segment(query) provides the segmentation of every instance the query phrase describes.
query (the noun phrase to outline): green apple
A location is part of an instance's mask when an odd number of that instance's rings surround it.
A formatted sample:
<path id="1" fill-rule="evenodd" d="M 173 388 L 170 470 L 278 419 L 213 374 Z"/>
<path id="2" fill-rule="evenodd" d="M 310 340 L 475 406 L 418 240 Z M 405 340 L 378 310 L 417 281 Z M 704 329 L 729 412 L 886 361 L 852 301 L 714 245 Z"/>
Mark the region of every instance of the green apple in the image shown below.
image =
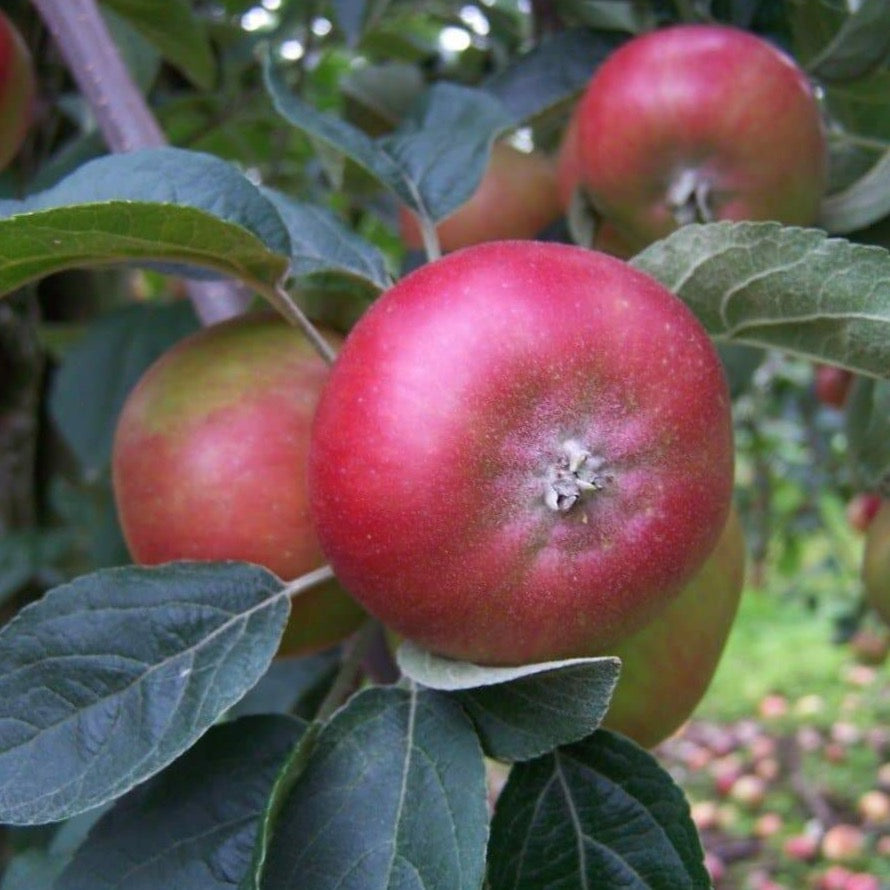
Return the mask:
<path id="1" fill-rule="evenodd" d="M 737 514 L 732 511 L 723 533 L 711 555 L 683 591 L 656 619 L 607 653 L 618 655 L 622 660 L 622 670 L 604 725 L 630 737 L 645 747 L 653 747 L 673 733 L 689 718 L 706 691 L 714 674 L 734 620 L 744 583 L 745 541 Z"/>

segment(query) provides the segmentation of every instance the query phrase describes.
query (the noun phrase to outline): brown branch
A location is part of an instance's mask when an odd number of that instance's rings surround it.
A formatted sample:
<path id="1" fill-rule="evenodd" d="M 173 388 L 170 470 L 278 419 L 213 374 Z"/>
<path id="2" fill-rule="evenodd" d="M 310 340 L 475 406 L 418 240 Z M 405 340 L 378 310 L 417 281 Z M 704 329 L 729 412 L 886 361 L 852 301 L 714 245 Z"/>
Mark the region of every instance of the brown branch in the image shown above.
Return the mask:
<path id="1" fill-rule="evenodd" d="M 166 138 L 125 65 L 94 0 L 32 0 L 53 36 L 57 46 L 80 89 L 90 106 L 108 147 L 115 153 L 165 145 Z M 251 297 L 236 283 L 189 281 L 186 285 L 189 296 L 201 321 L 208 324 L 239 314 L 248 307 Z"/>

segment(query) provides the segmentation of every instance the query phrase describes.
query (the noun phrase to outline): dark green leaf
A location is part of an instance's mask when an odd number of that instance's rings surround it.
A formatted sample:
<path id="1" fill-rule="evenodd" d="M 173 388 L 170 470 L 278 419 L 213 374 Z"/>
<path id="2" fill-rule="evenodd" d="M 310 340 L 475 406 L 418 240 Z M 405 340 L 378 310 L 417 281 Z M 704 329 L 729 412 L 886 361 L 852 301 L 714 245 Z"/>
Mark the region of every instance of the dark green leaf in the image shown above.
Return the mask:
<path id="1" fill-rule="evenodd" d="M 820 225 L 831 233 L 840 234 L 848 233 L 864 228 L 890 214 L 890 152 L 887 152 L 867 173 L 847 188 L 824 198 L 820 212 Z"/>
<path id="2" fill-rule="evenodd" d="M 849 456 L 854 465 L 858 477 L 857 481 L 863 490 L 881 489 L 890 494 L 890 398 L 890 381 L 857 378 L 846 407 L 846 426 L 849 445 Z"/>
<path id="3" fill-rule="evenodd" d="M 63 823 L 56 832 L 48 846 L 41 848 L 29 848 L 12 859 L 3 875 L 0 890 L 55 890 L 55 881 L 66 867 L 92 827 L 103 815 L 108 807 L 100 807 L 72 818 Z"/>
<path id="4" fill-rule="evenodd" d="M 17 824 L 58 821 L 113 799 L 154 774 L 186 750 L 263 675 L 275 653 L 290 607 L 280 580 L 259 567 L 235 563 L 175 563 L 165 567 L 112 569 L 85 576 L 55 589 L 23 610 L 0 633 L 0 821 Z"/>
<path id="5" fill-rule="evenodd" d="M 188 752 L 160 774 L 127 794 L 102 818 L 56 884 L 54 890 L 156 890 L 161 887 L 188 890 L 232 890 L 245 873 L 250 861 L 258 821 L 271 787 L 285 757 L 304 731 L 305 723 L 282 715 L 251 716 L 213 728 Z"/>
<path id="6" fill-rule="evenodd" d="M 488 163 L 491 144 L 498 133 L 508 128 L 511 122 L 508 112 L 498 100 L 486 92 L 445 82 L 435 84 L 422 96 L 392 135 L 382 137 L 379 142 L 398 164 L 416 198 L 410 205 L 435 222 L 454 211 L 474 193 Z"/>
<path id="7" fill-rule="evenodd" d="M 620 660 L 612 657 L 574 659 L 525 665 L 518 667 L 485 667 L 436 656 L 407 641 L 401 645 L 397 654 L 399 666 L 405 675 L 430 688 L 453 692 L 473 720 L 487 754 L 497 759 L 508 761 L 527 760 L 587 736 L 597 728 L 605 714 L 619 675 Z"/>
<path id="8" fill-rule="evenodd" d="M 168 147 L 102 157 L 81 166 L 58 184 L 23 201 L 0 201 L 0 294 L 54 271 L 83 265 L 158 260 L 207 268 L 244 280 L 261 290 L 270 290 L 285 276 L 290 252 L 289 235 L 274 206 L 235 167 L 213 156 Z"/>
<path id="9" fill-rule="evenodd" d="M 825 231 L 783 226 L 777 223 L 724 222 L 705 225 L 688 225 L 644 250 L 629 262 L 651 275 L 686 302 L 713 337 L 761 347 L 773 347 L 874 376 L 890 375 L 890 253 L 885 249 L 827 237 Z"/>
<path id="10" fill-rule="evenodd" d="M 267 57 L 265 69 L 266 85 L 277 109 L 290 123 L 349 157 L 393 191 L 402 202 L 423 216 L 435 221 L 445 216 L 466 201 L 475 190 L 487 164 L 490 146 L 496 134 L 511 123 L 507 111 L 494 97 L 482 91 L 443 82 L 436 84 L 420 98 L 395 132 L 376 140 L 341 119 L 319 111 L 290 92 L 277 69 L 272 66 Z"/>
<path id="11" fill-rule="evenodd" d="M 53 381 L 49 401 L 50 411 L 58 429 L 78 458 L 85 476 L 94 477 L 104 472 L 110 460 L 113 435 L 118 415 L 127 394 L 150 364 L 177 341 L 200 327 L 190 303 L 182 301 L 168 306 L 141 304 L 124 307 L 99 317 L 79 343 L 67 353 Z"/>
<path id="12" fill-rule="evenodd" d="M 129 21 L 138 30 L 176 67 L 199 88 L 207 90 L 213 86 L 216 73 L 212 51 L 204 26 L 195 14 L 188 0 L 101 0 L 107 5 Z"/>
<path id="13" fill-rule="evenodd" d="M 731 398 L 734 399 L 746 391 L 756 370 L 762 363 L 764 359 L 764 350 L 738 344 L 722 342 L 717 344 L 717 350 L 725 369 L 729 386 Z"/>
<path id="14" fill-rule="evenodd" d="M 828 45 L 813 59 L 809 62 L 808 67 L 815 76 L 827 80 L 842 80 L 860 77 L 885 60 L 890 52 L 890 5 L 884 0 L 863 0 L 857 11 L 851 14 Z"/>
<path id="15" fill-rule="evenodd" d="M 702 849 L 683 794 L 651 755 L 620 735 L 600 730 L 584 741 L 531 762 L 514 766 L 497 802 L 490 841 L 488 878 L 491 890 L 562 890 L 573 888 L 621 888 L 625 890 L 706 890 L 712 885 L 703 864 Z"/>
<path id="16" fill-rule="evenodd" d="M 261 886 L 265 890 L 328 890 L 479 890 L 483 879 L 487 821 L 485 779 L 482 754 L 471 726 L 457 704 L 441 693 L 379 686 L 355 695 L 320 732 L 314 749 L 280 812 L 271 840 Z"/>
<path id="17" fill-rule="evenodd" d="M 383 256 L 375 246 L 351 230 L 330 211 L 319 206 L 298 201 L 272 189 L 262 189 L 263 193 L 277 209 L 290 235 L 292 272 L 296 277 L 323 272 L 339 272 L 365 280 L 382 290 L 393 283 L 386 269 Z"/>
<path id="18" fill-rule="evenodd" d="M 295 710 L 305 699 L 313 697 L 319 687 L 335 673 L 339 658 L 338 650 L 330 650 L 311 656 L 276 658 L 262 678 L 229 712 L 229 717 L 271 713 L 300 713 Z"/>
<path id="19" fill-rule="evenodd" d="M 517 57 L 513 63 L 486 82 L 483 87 L 498 99 L 509 111 L 514 124 L 529 120 L 579 93 L 586 86 L 595 70 L 610 53 L 628 37 L 615 33 L 595 32 L 585 28 L 562 31 L 548 37 L 530 51 Z"/>

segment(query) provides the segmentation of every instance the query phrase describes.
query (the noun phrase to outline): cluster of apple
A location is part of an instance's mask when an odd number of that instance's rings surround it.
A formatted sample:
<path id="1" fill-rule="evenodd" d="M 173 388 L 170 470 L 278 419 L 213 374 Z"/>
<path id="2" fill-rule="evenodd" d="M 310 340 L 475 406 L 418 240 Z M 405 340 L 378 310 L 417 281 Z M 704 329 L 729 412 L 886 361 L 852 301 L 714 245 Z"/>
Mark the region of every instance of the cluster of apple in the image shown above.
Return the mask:
<path id="1" fill-rule="evenodd" d="M 20 149 L 32 119 L 36 87 L 36 78 L 30 53 L 22 36 L 7 16 L 0 9 L 0 169 L 5 168 Z"/>
<path id="2" fill-rule="evenodd" d="M 789 59 L 760 39 L 732 28 L 683 25 L 629 40 L 598 69 L 569 124 L 558 163 L 498 144 L 477 195 L 438 228 L 446 256 L 414 271 L 383 294 L 349 333 L 330 372 L 300 336 L 274 317 L 246 317 L 198 333 L 163 356 L 134 389 L 121 415 L 114 446 L 114 490 L 125 535 L 135 561 L 151 564 L 176 559 L 245 559 L 291 579 L 329 561 L 339 581 L 296 599 L 283 651 L 300 654 L 342 638 L 362 621 L 364 608 L 396 633 L 441 655 L 488 664 L 513 664 L 606 653 L 623 657 L 622 679 L 605 723 L 651 747 L 685 721 L 709 683 L 736 611 L 743 580 L 744 541 L 732 507 L 733 443 L 729 395 L 720 361 L 707 334 L 686 306 L 662 286 L 612 255 L 575 246 L 530 240 L 582 189 L 601 218 L 600 235 L 624 256 L 689 221 L 715 219 L 772 219 L 803 224 L 813 222 L 825 182 L 825 145 L 819 109 L 807 80 Z M 402 221 L 407 243 L 417 243 L 416 225 L 406 212 Z"/>

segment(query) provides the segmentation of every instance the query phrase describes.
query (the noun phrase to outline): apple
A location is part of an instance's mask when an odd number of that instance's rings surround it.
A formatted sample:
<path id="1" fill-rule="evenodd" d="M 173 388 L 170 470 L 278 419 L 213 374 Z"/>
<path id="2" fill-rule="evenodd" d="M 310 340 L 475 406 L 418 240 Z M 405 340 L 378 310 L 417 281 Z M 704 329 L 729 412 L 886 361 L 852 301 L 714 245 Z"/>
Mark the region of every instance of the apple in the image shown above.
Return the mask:
<path id="1" fill-rule="evenodd" d="M 758 808 L 765 800 L 768 785 L 760 777 L 750 774 L 744 774 L 738 778 L 729 791 L 729 797 L 737 803 L 749 810 Z"/>
<path id="2" fill-rule="evenodd" d="M 502 239 L 532 239 L 542 230 L 560 218 L 562 211 L 557 194 L 556 170 L 551 159 L 541 153 L 522 151 L 505 142 L 498 142 L 493 145 L 488 166 L 478 187 L 469 200 L 437 225 L 440 247 L 445 252 L 480 243 Z M 413 249 L 423 248 L 423 242 L 417 217 L 404 205 L 399 215 L 401 236 L 406 245 Z"/>
<path id="3" fill-rule="evenodd" d="M 818 857 L 820 846 L 820 839 L 812 834 L 804 833 L 786 838 L 782 845 L 783 854 L 791 859 L 802 862 L 809 862 L 814 860 Z"/>
<path id="4" fill-rule="evenodd" d="M 657 282 L 613 257 L 570 245 L 532 241 L 509 241 L 475 245 L 418 268 L 383 294 L 352 329 L 335 363 L 315 416 L 309 459 L 310 502 L 323 551 L 347 589 L 374 615 L 397 633 L 438 654 L 485 664 L 519 664 L 609 651 L 664 610 L 708 558 L 727 521 L 733 482 L 733 446 L 728 389 L 718 357 L 707 334 L 685 305 Z"/>
<path id="5" fill-rule="evenodd" d="M 5 168 L 19 150 L 32 120 L 36 89 L 36 81 L 32 59 L 24 39 L 8 17 L 0 10 L 0 123 L 0 169 Z"/>
<path id="6" fill-rule="evenodd" d="M 821 842 L 821 853 L 824 858 L 831 861 L 850 861 L 859 858 L 865 849 L 865 836 L 861 829 L 853 825 L 839 823 L 826 830 Z"/>
<path id="7" fill-rule="evenodd" d="M 557 155 L 556 164 L 557 192 L 561 207 L 566 214 L 574 214 L 578 202 L 586 202 L 586 193 L 582 182 L 583 170 L 580 152 L 578 115 L 576 111 L 569 120 L 561 141 Z M 620 258 L 626 259 L 632 256 L 634 252 L 620 235 L 614 225 L 604 218 L 598 218 L 596 224 L 592 247 Z M 594 209 L 584 206 L 583 213 L 592 213 Z"/>
<path id="8" fill-rule="evenodd" d="M 721 220 L 778 220 L 787 224 L 810 225 L 816 220 L 827 179 L 826 140 L 819 105 L 807 77 L 787 55 L 756 35 L 728 26 L 690 24 L 664 28 L 635 37 L 618 48 L 595 72 L 579 105 L 579 126 L 583 181 L 594 204 L 635 250 L 689 222 Z"/>
<path id="9" fill-rule="evenodd" d="M 310 520 L 305 472 L 311 419 L 329 369 L 303 335 L 275 315 L 264 314 L 241 317 L 204 329 L 174 345 L 149 368 L 125 400 L 115 432 L 112 461 L 114 495 L 125 539 L 134 561 L 148 566 L 175 560 L 242 560 L 262 565 L 283 579 L 293 579 L 325 563 Z M 300 655 L 333 644 L 353 631 L 363 619 L 362 609 L 334 582 L 327 582 L 295 597 L 280 654 Z"/>
<path id="10" fill-rule="evenodd" d="M 864 822 L 873 824 L 890 822 L 890 795 L 880 790 L 871 790 L 862 794 L 857 801 L 857 810 Z"/>
<path id="11" fill-rule="evenodd" d="M 862 578 L 867 602 L 886 624 L 890 624 L 890 502 L 884 502 L 877 512 L 866 534 L 862 568 Z"/>
<path id="12" fill-rule="evenodd" d="M 863 533 L 867 531 L 882 504 L 882 499 L 880 494 L 873 492 L 859 492 L 851 498 L 846 507 L 846 517 L 851 527 L 856 531 Z"/>
<path id="13" fill-rule="evenodd" d="M 816 398 L 822 403 L 830 407 L 841 409 L 847 400 L 854 379 L 853 372 L 846 369 L 831 365 L 816 363 L 813 370 L 814 378 L 814 390 Z"/>
<path id="14" fill-rule="evenodd" d="M 735 617 L 744 582 L 745 542 L 738 516 L 733 512 L 715 549 L 695 576 L 672 603 L 648 625 L 604 654 L 618 655 L 623 662 L 619 680 L 604 721 L 605 726 L 629 736 L 645 747 L 653 747 L 676 731 L 691 715 L 706 691 L 715 671 Z"/>
<path id="15" fill-rule="evenodd" d="M 819 890 L 846 890 L 848 880 L 855 874 L 842 866 L 835 865 L 828 868 L 821 877 L 818 884 Z"/>

